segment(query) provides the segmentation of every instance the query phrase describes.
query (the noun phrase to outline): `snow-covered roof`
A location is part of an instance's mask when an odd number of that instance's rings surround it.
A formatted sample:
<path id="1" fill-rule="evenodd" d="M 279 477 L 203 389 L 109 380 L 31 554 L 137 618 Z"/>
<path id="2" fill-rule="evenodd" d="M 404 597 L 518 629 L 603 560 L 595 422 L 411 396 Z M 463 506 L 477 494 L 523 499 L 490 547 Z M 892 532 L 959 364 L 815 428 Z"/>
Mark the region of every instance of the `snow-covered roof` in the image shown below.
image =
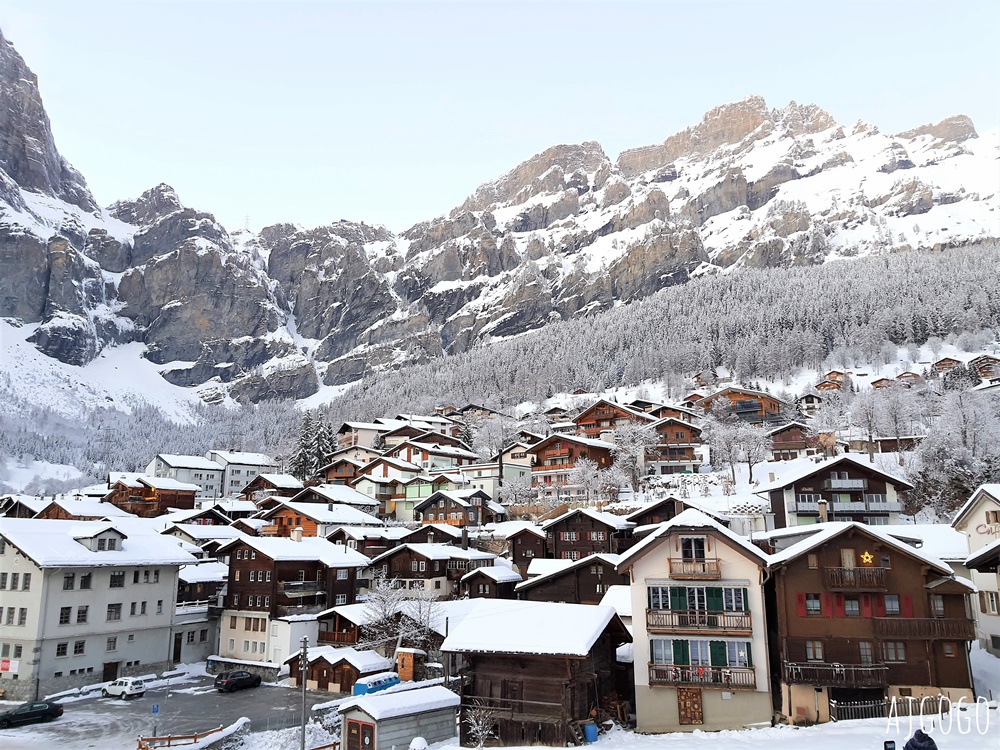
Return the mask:
<path id="1" fill-rule="evenodd" d="M 288 474 L 284 474 L 262 473 L 257 476 L 279 489 L 299 489 L 303 487 L 303 483 L 297 478 Z"/>
<path id="2" fill-rule="evenodd" d="M 616 530 L 625 530 L 634 528 L 636 523 L 626 520 L 625 516 L 620 516 L 610 513 L 587 508 L 580 508 L 571 510 L 563 514 L 542 524 L 541 527 L 544 531 L 575 514 L 581 514 L 586 515 L 595 520 Z"/>
<path id="3" fill-rule="evenodd" d="M 478 454 L 468 450 L 447 444 L 443 445 L 437 443 L 419 442 L 415 440 L 409 440 L 392 449 L 394 453 L 398 451 L 404 446 L 409 446 L 426 452 L 430 454 L 451 456 L 462 458 L 479 459 Z"/>
<path id="4" fill-rule="evenodd" d="M 487 524 L 484 528 L 480 536 L 487 536 L 491 535 L 497 538 L 507 538 L 523 531 L 528 531 L 544 538 L 546 535 L 544 531 L 531 521 L 510 520 Z"/>
<path id="5" fill-rule="evenodd" d="M 526 576 L 530 578 L 533 577 L 547 575 L 554 572 L 563 570 L 572 565 L 573 561 L 569 559 L 547 558 L 532 558 L 529 563 L 526 570 Z"/>
<path id="6" fill-rule="evenodd" d="M 775 479 L 775 481 L 763 484 L 753 491 L 757 494 L 765 493 L 775 490 L 782 489 L 811 475 L 828 470 L 844 463 L 848 463 L 891 479 L 894 483 L 905 488 L 912 488 L 912 484 L 904 478 L 877 465 L 868 461 L 867 456 L 863 458 L 857 457 L 853 454 L 844 454 L 817 462 L 803 460 L 803 464 L 793 471 L 783 474 Z"/>
<path id="7" fill-rule="evenodd" d="M 164 529 L 163 534 L 170 534 L 175 530 L 180 532 L 195 540 L 227 540 L 242 537 L 246 534 L 233 526 L 214 524 L 197 524 L 175 523 Z"/>
<path id="8" fill-rule="evenodd" d="M 251 501 L 247 500 L 229 499 L 230 500 L 204 501 L 202 507 L 212 508 L 226 514 L 237 512 L 247 512 L 256 513 L 258 510 L 257 506 Z"/>
<path id="9" fill-rule="evenodd" d="M 473 570 L 462 576 L 461 581 L 464 581 L 475 575 L 480 574 L 484 575 L 499 583 L 521 582 L 522 578 L 520 574 L 510 568 L 502 566 L 485 566 Z"/>
<path id="10" fill-rule="evenodd" d="M 437 523 L 429 523 L 412 530 L 408 530 L 404 537 L 410 534 L 417 534 L 423 531 L 432 530 L 435 534 L 439 532 L 456 539 L 460 538 L 463 535 L 461 529 L 450 525 Z"/>
<path id="11" fill-rule="evenodd" d="M 381 523 L 380 519 L 372 515 L 345 504 L 339 503 L 324 504 L 319 503 L 284 501 L 280 500 L 271 510 L 264 514 L 263 518 L 270 518 L 284 508 L 292 509 L 297 514 L 311 519 L 317 523 L 327 525 L 357 525 L 376 526 Z"/>
<path id="12" fill-rule="evenodd" d="M 53 500 L 49 505 L 55 505 L 73 515 L 99 518 L 104 517 L 112 518 L 119 517 L 134 517 L 134 514 L 125 511 L 112 504 L 91 499 L 77 500 L 61 496 Z"/>
<path id="13" fill-rule="evenodd" d="M 614 447 L 612 443 L 598 439 L 588 438 L 572 434 L 564 433 L 554 433 L 529 447 L 526 452 L 534 452 L 544 446 L 547 442 L 554 441 L 568 440 L 575 443 L 586 446 L 606 449 L 610 449 Z M 571 422 L 566 424 L 576 427 L 575 423 Z M 553 429 L 557 426 L 553 424 Z"/>
<path id="14" fill-rule="evenodd" d="M 372 693 L 350 699 L 340 704 L 338 711 L 342 713 L 355 709 L 362 711 L 377 721 L 400 716 L 423 713 L 448 708 L 458 709 L 461 701 L 457 694 L 440 685 L 435 685 L 429 687 L 393 693 Z"/>
<path id="15" fill-rule="evenodd" d="M 183 468 L 215 471 L 219 472 L 223 472 L 223 467 L 214 461 L 201 456 L 194 456 L 171 454 L 158 454 L 157 456 L 161 461 L 174 468 Z"/>
<path id="16" fill-rule="evenodd" d="M 411 533 L 410 529 L 400 526 L 391 527 L 379 526 L 342 526 L 330 532 L 331 534 L 337 531 L 343 531 L 345 535 L 353 539 L 358 540 L 369 538 L 379 538 L 389 540 L 397 540 L 402 538 Z"/>
<path id="17" fill-rule="evenodd" d="M 209 451 L 214 455 L 228 464 L 246 465 L 253 466 L 277 466 L 277 462 L 266 454 L 250 452 L 228 451 Z"/>
<path id="18" fill-rule="evenodd" d="M 291 502 L 301 502 L 297 499 L 311 494 L 315 494 L 335 504 L 358 505 L 377 508 L 379 504 L 378 501 L 346 485 L 340 484 L 321 484 L 315 486 L 307 487 L 290 499 Z"/>
<path id="19" fill-rule="evenodd" d="M 196 558 L 179 547 L 176 539 L 158 534 L 150 524 L 126 523 L 140 520 L 124 518 L 112 522 L 100 521 L 0 518 L 0 533 L 10 545 L 18 549 L 39 567 L 106 567 L 136 565 L 182 565 L 196 562 Z M 112 527 L 124 536 L 118 549 L 93 551 L 78 540 L 91 537 Z"/>
<path id="20" fill-rule="evenodd" d="M 920 544 L 919 548 L 928 554 L 946 561 L 964 561 L 968 554 L 968 541 L 965 535 L 948 524 L 930 523 L 932 524 L 898 524 L 881 526 L 880 530 L 904 541 L 911 539 L 917 540 Z"/>
<path id="21" fill-rule="evenodd" d="M 195 484 L 182 482 L 175 479 L 163 477 L 155 477 L 147 475 L 142 475 L 137 480 L 139 484 L 144 485 L 157 490 L 184 491 L 190 491 L 197 492 L 201 490 L 200 486 Z"/>
<path id="22" fill-rule="evenodd" d="M 642 541 L 630 548 L 622 555 L 618 566 L 619 570 L 624 570 L 643 554 L 676 529 L 699 528 L 708 530 L 728 541 L 761 564 L 766 565 L 769 557 L 746 538 L 735 533 L 708 515 L 696 509 L 688 508 L 669 520 L 660 524 L 658 529 L 645 537 Z"/>
<path id="23" fill-rule="evenodd" d="M 337 568 L 353 567 L 360 568 L 368 566 L 370 560 L 363 554 L 344 545 L 332 543 L 321 537 L 303 537 L 299 542 L 289 537 L 246 537 L 230 541 L 220 547 L 219 552 L 228 551 L 242 543 L 276 561 L 318 560 L 328 567 Z"/>
<path id="24" fill-rule="evenodd" d="M 213 560 L 201 562 L 194 564 L 182 566 L 179 571 L 179 579 L 181 583 L 190 584 L 212 582 L 221 582 L 225 581 L 228 575 L 229 565 Z"/>
<path id="25" fill-rule="evenodd" d="M 425 508 L 443 498 L 450 500 L 452 504 L 465 508 L 472 507 L 471 498 L 478 495 L 484 500 L 484 504 L 488 502 L 489 494 L 483 490 L 477 489 L 462 489 L 460 490 L 437 490 L 429 496 L 418 501 L 414 505 L 414 510 L 420 511 Z"/>
<path id="26" fill-rule="evenodd" d="M 50 505 L 51 501 L 43 497 L 39 497 L 32 495 L 20 495 L 14 494 L 4 496 L 5 506 L 9 507 L 14 504 L 20 504 L 36 514 L 40 512 Z"/>
<path id="27" fill-rule="evenodd" d="M 968 556 L 965 562 L 966 566 L 971 568 L 991 558 L 996 555 L 1000 555 L 1000 538 Z"/>
<path id="28" fill-rule="evenodd" d="M 306 649 L 310 664 L 322 659 L 333 665 L 344 660 L 357 669 L 359 673 L 366 675 L 391 670 L 393 663 L 388 659 L 371 650 L 358 650 L 352 647 L 318 646 L 312 646 Z M 300 658 L 301 649 L 298 649 L 283 662 L 287 664 Z"/>
<path id="29" fill-rule="evenodd" d="M 138 479 L 146 475 L 141 472 L 113 472 L 108 474 L 108 486 L 110 487 L 115 484 L 120 483 L 126 487 L 137 488 L 142 486 Z"/>
<path id="30" fill-rule="evenodd" d="M 617 615 L 613 607 L 544 602 L 508 601 L 509 606 L 494 609 L 488 617 L 468 616 L 451 628 L 440 649 L 445 652 L 522 654 L 570 656 L 586 656 L 608 625 Z"/>
<path id="31" fill-rule="evenodd" d="M 491 560 L 497 558 L 495 554 L 472 549 L 464 549 L 448 543 L 407 543 L 381 553 L 371 560 L 373 564 L 385 558 L 398 553 L 404 548 L 430 560 Z"/>
<path id="32" fill-rule="evenodd" d="M 394 456 L 381 455 L 371 461 L 360 469 L 363 473 L 368 469 L 381 463 L 385 463 L 403 471 L 411 471 L 421 473 L 423 469 L 419 466 Z M 361 476 L 368 476 L 366 473 Z"/>
<path id="33" fill-rule="evenodd" d="M 632 610 L 631 587 L 623 584 L 609 586 L 600 603 L 603 606 L 610 606 L 614 608 L 620 617 L 624 618 L 628 617 L 632 617 Z"/>
<path id="34" fill-rule="evenodd" d="M 969 498 L 957 512 L 952 521 L 952 526 L 957 525 L 978 500 L 980 495 L 984 493 L 1000 501 L 1000 484 L 994 483 L 988 483 L 982 485 L 975 490 Z"/>
<path id="35" fill-rule="evenodd" d="M 620 561 L 622 555 L 607 553 L 595 553 L 576 560 L 570 560 L 570 564 L 555 570 L 551 570 L 544 574 L 535 575 L 524 580 L 514 588 L 518 591 L 528 589 L 549 580 L 556 578 L 573 569 L 592 565 L 598 562 L 603 562 L 614 568 Z"/>

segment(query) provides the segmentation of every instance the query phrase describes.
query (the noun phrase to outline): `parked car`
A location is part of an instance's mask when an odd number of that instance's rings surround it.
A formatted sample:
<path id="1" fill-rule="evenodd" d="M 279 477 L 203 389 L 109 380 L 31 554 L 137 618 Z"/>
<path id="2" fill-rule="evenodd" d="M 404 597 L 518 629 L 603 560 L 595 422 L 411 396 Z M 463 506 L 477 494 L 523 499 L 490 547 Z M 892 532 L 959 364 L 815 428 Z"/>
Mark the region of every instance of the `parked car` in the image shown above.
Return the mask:
<path id="1" fill-rule="evenodd" d="M 127 677 L 117 679 L 102 689 L 102 696 L 107 697 L 116 697 L 126 699 L 133 697 L 141 698 L 144 694 L 146 687 L 143 680 L 135 677 Z"/>
<path id="2" fill-rule="evenodd" d="M 215 681 L 215 687 L 221 692 L 231 692 L 242 689 L 256 687 L 261 684 L 261 677 L 244 670 L 237 670 L 217 674 Z"/>
<path id="3" fill-rule="evenodd" d="M 5 728 L 18 724 L 50 721 L 63 715 L 63 705 L 52 702 L 36 702 L 34 703 L 26 703 L 10 711 L 0 714 L 0 727 Z"/>

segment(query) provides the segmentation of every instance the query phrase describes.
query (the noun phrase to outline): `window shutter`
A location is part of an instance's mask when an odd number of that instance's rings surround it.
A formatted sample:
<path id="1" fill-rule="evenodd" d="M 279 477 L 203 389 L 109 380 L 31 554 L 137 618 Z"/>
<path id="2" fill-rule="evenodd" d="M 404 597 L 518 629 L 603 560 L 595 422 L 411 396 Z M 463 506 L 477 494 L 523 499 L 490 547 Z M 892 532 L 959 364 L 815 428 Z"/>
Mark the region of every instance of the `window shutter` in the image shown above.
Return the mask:
<path id="1" fill-rule="evenodd" d="M 909 594 L 903 594 L 901 598 L 901 613 L 904 618 L 913 618 L 913 613 L 912 596 Z"/>
<path id="2" fill-rule="evenodd" d="M 724 606 L 723 591 L 721 587 L 706 587 L 706 607 L 709 612 L 720 612 L 724 610 Z"/>
<path id="3" fill-rule="evenodd" d="M 747 662 L 748 668 L 753 668 L 752 651 L 752 642 L 746 642 L 746 646 Z"/>
<path id="4" fill-rule="evenodd" d="M 800 617 L 807 617 L 806 598 L 805 593 L 796 593 L 797 615 Z"/>
<path id="5" fill-rule="evenodd" d="M 833 598 L 831 593 L 823 593 L 821 597 L 821 609 L 823 617 L 833 617 Z"/>
<path id="6" fill-rule="evenodd" d="M 885 600 L 884 595 L 880 594 L 874 597 L 875 615 L 877 617 L 885 617 L 886 615 Z"/>
<path id="7" fill-rule="evenodd" d="M 670 587 L 669 600 L 670 610 L 685 610 L 688 608 L 687 601 L 687 587 Z"/>
<path id="8" fill-rule="evenodd" d="M 872 617 L 872 611 L 871 594 L 862 594 L 861 599 L 861 612 L 862 616 L 868 618 Z"/>
<path id="9" fill-rule="evenodd" d="M 690 652 L 688 640 L 673 640 L 673 654 L 674 664 L 683 665 L 690 665 Z"/>
<path id="10" fill-rule="evenodd" d="M 838 593 L 834 595 L 834 616 L 841 618 L 846 617 L 844 600 L 844 596 Z"/>
<path id="11" fill-rule="evenodd" d="M 978 592 L 981 612 L 985 614 L 989 613 L 985 591 Z"/>
<path id="12" fill-rule="evenodd" d="M 743 607 L 744 611 L 749 612 L 750 610 L 749 603 L 748 588 L 742 588 Z"/>

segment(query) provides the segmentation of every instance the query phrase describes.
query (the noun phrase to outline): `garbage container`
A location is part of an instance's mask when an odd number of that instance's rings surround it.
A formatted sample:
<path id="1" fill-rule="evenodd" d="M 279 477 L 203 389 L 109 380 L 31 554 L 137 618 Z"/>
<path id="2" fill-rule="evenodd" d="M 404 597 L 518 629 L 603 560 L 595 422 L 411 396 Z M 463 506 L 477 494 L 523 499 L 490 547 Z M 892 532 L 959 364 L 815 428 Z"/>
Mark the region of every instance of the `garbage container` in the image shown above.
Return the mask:
<path id="1" fill-rule="evenodd" d="M 587 722 L 582 724 L 585 739 L 589 743 L 593 743 L 597 741 L 598 737 L 598 728 L 596 724 L 592 722 Z"/>

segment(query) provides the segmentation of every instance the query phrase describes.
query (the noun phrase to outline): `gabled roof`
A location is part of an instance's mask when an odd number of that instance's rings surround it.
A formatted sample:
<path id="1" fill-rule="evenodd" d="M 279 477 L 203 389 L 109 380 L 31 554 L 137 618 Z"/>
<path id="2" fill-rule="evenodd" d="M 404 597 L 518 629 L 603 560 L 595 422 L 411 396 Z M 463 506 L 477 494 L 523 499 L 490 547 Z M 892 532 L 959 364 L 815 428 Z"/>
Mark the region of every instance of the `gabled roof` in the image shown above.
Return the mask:
<path id="1" fill-rule="evenodd" d="M 171 478 L 161 477 L 154 477 L 147 475 L 141 475 L 137 480 L 140 485 L 144 485 L 156 490 L 177 491 L 190 491 L 197 492 L 201 490 L 200 486 L 195 484 L 182 482 Z M 216 468 L 221 472 L 221 467 Z"/>
<path id="2" fill-rule="evenodd" d="M 650 425 L 654 429 L 670 423 L 677 423 L 700 433 L 704 430 L 697 425 L 690 421 L 676 417 L 670 416 L 664 417 L 658 419 Z"/>
<path id="3" fill-rule="evenodd" d="M 957 512 L 952 520 L 951 525 L 955 526 L 971 511 L 973 507 L 979 500 L 981 495 L 986 495 L 994 500 L 999 507 L 1000 505 L 1000 483 L 988 483 L 982 485 L 975 490 L 970 497 Z"/>
<path id="4" fill-rule="evenodd" d="M 222 582 L 227 579 L 229 568 L 227 564 L 212 560 L 182 566 L 179 570 L 179 582 L 189 584 L 215 582 Z"/>
<path id="5" fill-rule="evenodd" d="M 673 532 L 691 529 L 704 529 L 723 539 L 727 540 L 735 547 L 762 566 L 767 566 L 768 556 L 746 538 L 737 534 L 699 510 L 688 508 L 669 520 L 660 524 L 658 529 L 647 535 L 642 541 L 630 548 L 622 555 L 618 565 L 618 571 L 625 571 L 637 560 Z"/>
<path id="6" fill-rule="evenodd" d="M 432 523 L 423 525 L 411 530 L 407 530 L 404 536 L 415 535 L 424 531 L 430 530 L 436 533 L 440 532 L 454 539 L 459 539 L 462 535 L 461 529 L 447 524 Z"/>
<path id="7" fill-rule="evenodd" d="M 193 540 L 228 540 L 245 536 L 239 529 L 229 525 L 218 525 L 174 523 L 164 529 L 161 533 L 172 536 L 171 532 L 176 531 L 186 535 Z"/>
<path id="8" fill-rule="evenodd" d="M 808 462 L 797 470 L 784 474 L 773 482 L 767 483 L 757 488 L 754 493 L 759 495 L 775 490 L 783 489 L 808 477 L 831 469 L 845 463 L 854 465 L 858 467 L 877 474 L 906 489 L 912 489 L 913 485 L 904 478 L 883 469 L 867 460 L 867 455 L 863 458 L 857 458 L 852 454 L 844 454 L 817 462 Z"/>
<path id="9" fill-rule="evenodd" d="M 573 561 L 569 559 L 553 558 L 540 558 L 536 557 L 531 559 L 528 564 L 525 574 L 528 578 L 547 575 L 556 572 L 561 571 L 572 565 Z"/>
<path id="10" fill-rule="evenodd" d="M 286 508 L 291 509 L 298 515 L 308 518 L 317 523 L 327 525 L 362 525 L 375 526 L 380 524 L 380 520 L 376 517 L 345 504 L 337 503 L 328 504 L 285 501 L 275 498 L 278 501 L 275 506 L 260 516 L 267 520 Z"/>
<path id="11" fill-rule="evenodd" d="M 275 561 L 293 561 L 316 560 L 331 568 L 360 568 L 367 567 L 371 561 L 365 555 L 344 545 L 332 543 L 322 537 L 303 537 L 299 542 L 289 537 L 246 537 L 232 540 L 220 546 L 218 552 L 227 552 L 242 544 L 255 550 Z"/>
<path id="12" fill-rule="evenodd" d="M 172 524 L 184 524 L 195 518 L 211 518 L 217 521 L 217 525 L 226 526 L 230 524 L 232 519 L 214 508 L 211 507 L 207 508 L 183 509 L 182 510 L 174 509 L 167 513 L 157 517 L 152 520 L 159 524 L 159 529 L 165 528 Z"/>
<path id="13" fill-rule="evenodd" d="M 603 606 L 612 606 L 621 618 L 632 617 L 632 609 L 631 586 L 627 585 L 617 584 L 608 587 L 600 603 Z"/>
<path id="14" fill-rule="evenodd" d="M 703 402 L 710 401 L 729 392 L 769 398 L 780 403 L 786 403 L 780 398 L 770 393 L 764 391 L 729 385 L 722 388 L 696 402 L 697 405 L 702 405 Z"/>
<path id="15" fill-rule="evenodd" d="M 637 510 L 623 517 L 629 521 L 634 521 L 635 518 L 644 514 L 658 507 L 666 505 L 668 503 L 674 503 L 679 501 L 680 499 L 670 494 L 670 496 L 647 503 Z"/>
<path id="16" fill-rule="evenodd" d="M 307 649 L 308 660 L 310 664 L 323 659 L 330 665 L 335 665 L 341 662 L 346 662 L 352 666 L 362 675 L 371 674 L 390 670 L 393 665 L 390 660 L 371 650 L 358 650 L 352 647 L 337 647 L 336 646 L 312 646 Z M 300 658 L 301 648 L 288 657 L 283 663 L 288 664 Z"/>
<path id="17" fill-rule="evenodd" d="M 157 457 L 164 463 L 173 468 L 183 468 L 223 472 L 223 467 L 219 464 L 202 456 L 193 456 L 173 454 L 158 454 Z"/>
<path id="18" fill-rule="evenodd" d="M 398 692 L 378 692 L 347 699 L 337 707 L 340 714 L 355 709 L 362 711 L 377 721 L 402 716 L 420 714 L 448 708 L 458 709 L 461 701 L 458 695 L 442 685 L 433 686 Z"/>
<path id="19" fill-rule="evenodd" d="M 527 532 L 539 537 L 543 539 L 546 538 L 546 532 L 532 522 L 526 521 L 516 521 L 512 520 L 493 525 L 501 527 L 494 531 L 495 535 L 505 536 L 508 539 L 517 535 Z"/>
<path id="20" fill-rule="evenodd" d="M 229 464 L 245 465 L 252 466 L 270 466 L 277 467 L 277 462 L 266 454 L 253 452 L 231 451 L 223 451 L 213 450 L 208 452 L 213 454 Z"/>
<path id="21" fill-rule="evenodd" d="M 336 533 L 341 531 L 348 537 L 357 540 L 376 538 L 386 540 L 398 540 L 413 532 L 408 528 L 401 526 L 394 526 L 390 527 L 382 526 L 340 526 L 328 533 L 327 538 Z"/>
<path id="22" fill-rule="evenodd" d="M 432 561 L 456 560 L 491 560 L 496 559 L 497 555 L 472 549 L 464 549 L 448 543 L 405 543 L 401 545 L 381 553 L 372 559 L 371 563 L 374 565 L 381 561 L 405 550 L 409 550 L 420 556 Z"/>
<path id="23" fill-rule="evenodd" d="M 793 420 L 766 429 L 766 434 L 771 436 L 796 426 L 807 430 L 812 428 L 806 423 L 799 420 Z"/>
<path id="24" fill-rule="evenodd" d="M 625 530 L 634 528 L 636 524 L 628 520 L 623 516 L 619 516 L 609 513 L 588 508 L 580 508 L 570 510 L 563 514 L 542 524 L 541 528 L 545 530 L 562 521 L 567 519 L 576 514 L 580 514 L 585 515 L 605 525 L 617 530 Z"/>
<path id="25" fill-rule="evenodd" d="M 299 489 L 303 487 L 302 481 L 292 475 L 286 474 L 261 473 L 256 476 L 247 486 L 257 479 L 261 479 L 271 484 L 279 489 Z M 246 487 L 242 488 L 245 492 Z"/>
<path id="26" fill-rule="evenodd" d="M 437 490 L 427 497 L 415 503 L 412 510 L 419 512 L 442 499 L 447 499 L 454 505 L 465 508 L 474 506 L 470 499 L 478 497 L 483 501 L 482 505 L 486 505 L 490 499 L 490 495 L 483 490 L 475 489 L 463 489 L 459 490 Z"/>
<path id="27" fill-rule="evenodd" d="M 596 439 L 587 438 L 567 433 L 554 433 L 527 448 L 526 452 L 531 453 L 541 450 L 550 442 L 561 441 L 569 441 L 581 445 L 608 450 L 610 450 L 615 446 L 611 443 Z"/>
<path id="28" fill-rule="evenodd" d="M 526 590 L 544 582 L 558 578 L 571 571 L 601 562 L 614 568 L 618 565 L 622 555 L 605 553 L 595 553 L 574 561 L 562 568 L 528 578 L 515 586 L 516 591 Z"/>
<path id="29" fill-rule="evenodd" d="M 472 459 L 479 460 L 478 454 L 466 449 L 450 445 L 442 445 L 436 442 L 419 441 L 416 439 L 411 439 L 403 442 L 387 451 L 395 457 L 404 448 L 408 446 L 418 450 L 426 452 L 430 454 Z"/>
<path id="30" fill-rule="evenodd" d="M 362 476 L 366 476 L 369 469 L 375 467 L 381 463 L 385 463 L 395 468 L 405 471 L 410 471 L 418 473 L 422 472 L 421 467 L 394 456 L 385 455 L 381 455 L 364 465 L 360 470 Z"/>
<path id="31" fill-rule="evenodd" d="M 397 414 L 395 418 L 397 420 L 412 423 L 436 424 L 444 426 L 460 424 L 456 420 L 440 415 Z"/>
<path id="32" fill-rule="evenodd" d="M 630 416 L 635 417 L 637 421 L 642 421 L 651 422 L 656 421 L 656 418 L 646 412 L 632 408 L 616 402 L 605 399 L 599 399 L 587 407 L 578 415 L 572 421 L 578 425 L 581 418 L 586 415 L 594 409 L 604 405 L 622 410 L 624 412 Z"/>
<path id="33" fill-rule="evenodd" d="M 468 617 L 453 627 L 441 647 L 442 652 L 457 653 L 487 653 L 582 657 L 588 654 L 598 639 L 613 621 L 617 621 L 624 641 L 630 639 L 614 608 L 603 606 L 542 602 L 510 601 L 506 607 L 495 608 L 489 618 Z"/>
<path id="34" fill-rule="evenodd" d="M 321 484 L 315 486 L 305 487 L 288 501 L 300 503 L 307 501 L 300 499 L 312 494 L 316 495 L 329 503 L 357 506 L 357 505 L 378 508 L 378 501 L 346 485 L 340 484 Z"/>
<path id="35" fill-rule="evenodd" d="M 463 582 L 477 575 L 483 575 L 498 583 L 515 583 L 523 581 L 521 575 L 509 567 L 495 566 L 486 566 L 477 568 L 465 574 L 461 579 Z"/>
<path id="36" fill-rule="evenodd" d="M 977 566 L 996 559 L 1000 559 L 1000 538 L 968 556 L 964 563 L 968 568 L 973 569 Z"/>
<path id="37" fill-rule="evenodd" d="M 61 496 L 48 503 L 46 507 L 54 505 L 72 515 L 100 518 L 105 517 L 111 518 L 120 517 L 133 517 L 135 515 L 121 509 L 109 502 L 103 502 L 89 499 L 83 500 L 76 500 Z"/>

